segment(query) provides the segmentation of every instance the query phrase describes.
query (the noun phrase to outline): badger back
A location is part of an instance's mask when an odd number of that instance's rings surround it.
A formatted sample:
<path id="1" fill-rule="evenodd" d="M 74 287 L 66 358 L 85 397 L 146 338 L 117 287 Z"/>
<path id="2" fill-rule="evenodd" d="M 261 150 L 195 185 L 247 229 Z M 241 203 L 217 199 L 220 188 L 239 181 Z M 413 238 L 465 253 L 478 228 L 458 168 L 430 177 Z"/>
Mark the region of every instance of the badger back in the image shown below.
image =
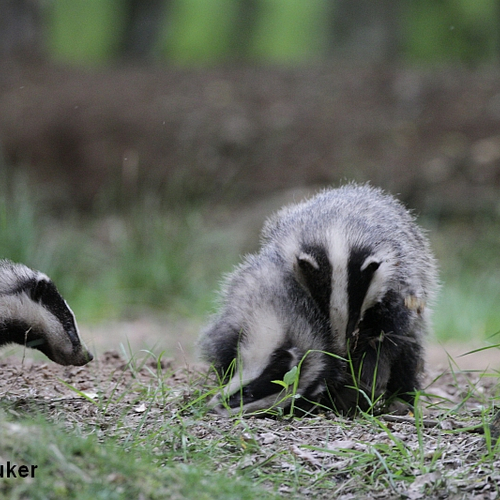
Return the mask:
<path id="1" fill-rule="evenodd" d="M 40 351 L 53 361 L 62 365 L 84 365 L 94 358 L 80 338 L 74 314 L 53 283 L 45 274 L 31 269 L 22 264 L 17 264 L 7 260 L 0 260 L 0 346 L 11 343 L 15 343 L 34 348 Z"/>
<path id="2" fill-rule="evenodd" d="M 290 404 L 290 400 L 283 397 L 282 387 L 274 381 L 281 380 L 290 369 L 301 363 L 300 378 L 297 391 L 305 400 L 314 398 L 325 389 L 325 380 L 328 376 L 339 377 L 343 370 L 340 365 L 335 369 L 332 364 L 341 362 L 322 352 L 332 352 L 331 338 L 327 325 L 314 303 L 290 273 L 285 272 L 284 263 L 275 252 L 264 251 L 257 255 L 251 255 L 226 280 L 221 296 L 220 311 L 202 333 L 200 343 L 202 357 L 214 366 L 227 384 L 221 393 L 214 397 L 211 403 L 220 413 L 258 410 L 279 406 L 283 408 Z"/>
<path id="3" fill-rule="evenodd" d="M 380 190 L 367 185 L 350 184 L 340 188 L 326 190 L 306 201 L 284 208 L 266 222 L 262 234 L 263 247 L 271 248 L 284 259 L 286 269 L 290 270 L 330 321 L 337 353 L 346 354 L 347 342 L 368 310 L 393 291 L 398 294 L 398 299 L 406 303 L 409 315 L 421 323 L 420 327 L 407 329 L 409 335 L 418 335 L 428 329 L 428 305 L 432 302 L 436 288 L 436 264 L 426 237 L 416 224 L 412 215 L 398 200 Z"/>

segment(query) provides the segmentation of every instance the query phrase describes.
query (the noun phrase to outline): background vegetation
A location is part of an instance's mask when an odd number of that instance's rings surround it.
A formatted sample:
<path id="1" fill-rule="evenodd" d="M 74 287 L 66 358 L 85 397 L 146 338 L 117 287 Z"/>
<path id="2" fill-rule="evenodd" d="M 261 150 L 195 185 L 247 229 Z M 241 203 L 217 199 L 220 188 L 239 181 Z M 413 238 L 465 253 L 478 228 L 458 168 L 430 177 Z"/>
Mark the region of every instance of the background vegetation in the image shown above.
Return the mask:
<path id="1" fill-rule="evenodd" d="M 499 57 L 499 2 L 495 0 L 417 0 L 410 2 L 387 1 L 378 3 L 371 25 L 363 18 L 363 10 L 373 13 L 368 1 L 356 0 L 346 7 L 349 2 L 326 0 L 210 0 L 172 0 L 147 3 L 157 5 L 158 35 L 150 47 L 156 59 L 181 64 L 209 64 L 237 56 L 261 62 L 301 63 L 323 58 L 338 47 L 338 38 L 346 24 L 366 22 L 365 27 L 385 31 L 377 24 L 381 19 L 391 26 L 397 26 L 397 54 L 400 59 L 415 62 L 435 63 L 492 61 Z M 51 53 L 59 60 L 68 62 L 103 63 L 115 58 L 121 48 L 131 2 L 120 0 L 55 0 L 48 5 L 45 13 L 48 26 L 48 41 Z M 355 12 L 351 22 L 345 14 Z M 241 51 L 242 37 L 247 46 Z M 384 53 L 394 52 L 394 46 Z"/>
<path id="2" fill-rule="evenodd" d="M 24 2 L 6 4 L 4 20 L 23 20 L 34 29 L 4 29 L 0 38 L 0 61 L 12 56 L 29 63 L 38 39 L 44 60 L 77 65 L 147 65 L 154 61 L 157 65 L 274 64 L 305 65 L 354 54 L 360 62 L 465 64 L 495 63 L 500 52 L 498 23 L 500 4 L 497 0 L 419 0 L 404 3 L 388 0 L 375 5 L 372 1 L 286 0 L 153 0 L 147 3 L 130 0 L 56 0 L 49 2 Z M 215 205 L 176 197 L 174 187 L 137 197 L 132 202 L 101 191 L 84 214 L 70 203 L 62 209 L 51 205 L 46 188 L 31 184 L 20 172 L 26 159 L 0 162 L 3 177 L 0 187 L 0 255 L 44 270 L 54 278 L 83 321 L 96 321 L 106 318 L 132 317 L 153 309 L 176 315 L 203 317 L 211 308 L 218 277 L 238 261 L 239 254 L 255 249 L 257 238 L 250 244 L 243 226 L 219 224 Z M 466 219 L 445 217 L 431 210 L 423 214 L 442 267 L 443 293 L 435 311 L 437 339 L 483 339 L 499 331 L 500 235 L 498 229 L 498 214 L 492 209 L 488 214 L 469 212 Z M 72 135 L 67 140 L 64 131 L 73 124 L 72 120 L 49 132 L 61 140 L 60 155 L 70 157 L 69 165 L 79 162 L 71 160 Z M 445 155 L 452 157 L 462 136 L 450 130 L 444 138 Z M 381 136 L 380 140 L 390 152 L 391 141 L 408 140 Z M 456 178 L 463 174 L 462 158 L 456 161 Z M 81 178 L 101 174 L 82 170 Z M 254 222 L 256 229 L 264 219 L 262 214 Z M 496 147 L 476 141 L 478 147 Z M 190 165 L 180 165 L 180 169 L 189 172 Z M 27 36 L 39 29 L 40 37 Z M 37 135 L 43 153 L 43 136 Z M 196 147 L 196 141 L 180 148 Z M 116 204 L 101 201 L 112 197 Z M 85 145 L 76 144 L 77 154 Z M 96 149 L 103 158 L 108 153 Z M 363 51 L 372 46 L 378 50 Z"/>

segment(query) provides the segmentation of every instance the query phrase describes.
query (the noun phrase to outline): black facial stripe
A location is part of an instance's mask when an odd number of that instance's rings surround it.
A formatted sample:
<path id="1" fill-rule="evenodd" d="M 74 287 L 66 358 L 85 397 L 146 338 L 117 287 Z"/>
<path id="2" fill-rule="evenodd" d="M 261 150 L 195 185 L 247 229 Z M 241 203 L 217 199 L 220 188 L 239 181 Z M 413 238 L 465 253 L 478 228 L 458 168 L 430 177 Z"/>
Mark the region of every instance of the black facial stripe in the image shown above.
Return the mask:
<path id="1" fill-rule="evenodd" d="M 79 339 L 75 322 L 73 315 L 52 281 L 32 279 L 22 284 L 16 291 L 16 293 L 25 293 L 29 295 L 32 300 L 39 303 L 59 320 L 74 347 L 79 347 L 81 343 Z"/>
<path id="2" fill-rule="evenodd" d="M 298 259 L 297 263 L 301 272 L 301 276 L 308 291 L 322 313 L 329 319 L 330 313 L 330 299 L 332 291 L 332 285 L 331 280 L 332 272 L 332 268 L 326 252 L 324 248 L 317 246 L 312 246 L 306 245 L 301 248 L 303 252 L 312 256 L 317 261 L 319 269 L 317 269 L 308 262 L 303 260 Z"/>
<path id="3" fill-rule="evenodd" d="M 269 363 L 262 372 L 262 375 L 240 389 L 229 398 L 228 403 L 231 408 L 236 408 L 241 404 L 245 405 L 254 401 L 260 400 L 270 395 L 279 393 L 283 388 L 278 384 L 271 382 L 275 380 L 282 380 L 284 376 L 292 367 L 293 362 L 296 358 L 287 347 L 284 346 L 275 350 L 272 355 Z"/>
<path id="4" fill-rule="evenodd" d="M 370 264 L 363 270 L 361 268 L 366 260 L 372 254 L 367 248 L 358 248 L 351 251 L 348 263 L 348 287 L 347 285 L 348 297 L 349 317 L 347 331 L 347 337 L 353 332 L 360 318 L 362 304 L 365 298 L 372 279 L 375 272 L 378 267 L 378 263 L 374 262 Z"/>

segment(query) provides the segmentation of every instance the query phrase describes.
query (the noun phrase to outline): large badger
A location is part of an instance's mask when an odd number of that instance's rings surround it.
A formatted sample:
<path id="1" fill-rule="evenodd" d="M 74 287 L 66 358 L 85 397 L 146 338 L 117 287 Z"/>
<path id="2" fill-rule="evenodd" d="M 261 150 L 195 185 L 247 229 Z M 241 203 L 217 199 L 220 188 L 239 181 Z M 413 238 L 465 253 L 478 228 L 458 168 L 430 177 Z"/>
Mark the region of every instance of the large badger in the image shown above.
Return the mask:
<path id="1" fill-rule="evenodd" d="M 300 366 L 296 397 L 292 400 L 295 407 L 307 408 L 309 403 L 319 402 L 342 413 L 353 413 L 359 408 L 364 410 L 381 397 L 398 396 L 411 404 L 414 391 L 418 389 L 423 368 L 423 340 L 429 328 L 429 310 L 437 285 L 436 265 L 427 240 L 409 212 L 395 198 L 367 185 L 350 184 L 339 188 L 325 190 L 307 201 L 284 208 L 268 220 L 263 230 L 261 252 L 248 257 L 227 279 L 221 295 L 221 310 L 202 333 L 200 344 L 203 358 L 213 365 L 227 385 L 212 403 L 220 412 L 253 411 L 278 406 L 283 408 L 291 404 L 292 399 L 284 397 L 282 385 L 275 383 L 295 366 Z"/>
<path id="2" fill-rule="evenodd" d="M 31 269 L 22 264 L 16 264 L 3 258 L 0 262 L 0 347 L 10 343 L 15 343 L 36 349 L 40 351 L 53 361 L 62 365 L 84 365 L 93 359 L 93 355 L 88 351 L 80 338 L 73 313 L 58 291 L 55 285 L 45 274 Z"/>

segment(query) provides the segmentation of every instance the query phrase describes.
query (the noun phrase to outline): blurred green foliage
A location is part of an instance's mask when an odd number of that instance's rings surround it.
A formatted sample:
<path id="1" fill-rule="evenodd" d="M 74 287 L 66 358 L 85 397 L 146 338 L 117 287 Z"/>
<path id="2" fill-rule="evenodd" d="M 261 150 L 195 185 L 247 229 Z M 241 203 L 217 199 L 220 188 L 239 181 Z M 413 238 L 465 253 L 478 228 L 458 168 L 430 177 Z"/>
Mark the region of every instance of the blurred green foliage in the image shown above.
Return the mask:
<path id="1" fill-rule="evenodd" d="M 469 63 L 484 61 L 497 57 L 499 49 L 499 3 L 495 0 L 415 0 L 404 3 L 400 22 L 403 58 L 413 62 L 430 62 L 457 61 Z M 258 14 L 247 53 L 251 59 L 264 62 L 299 63 L 325 57 L 331 21 L 332 0 L 259 0 Z M 108 62 L 116 55 L 124 24 L 124 8 L 121 0 L 54 0 L 46 5 L 45 13 L 49 51 L 59 61 L 92 64 Z M 155 52 L 158 59 L 181 64 L 208 64 L 224 60 L 230 52 L 231 32 L 237 13 L 237 2 L 233 0 L 172 0 L 162 22 L 163 32 Z"/>
<path id="2" fill-rule="evenodd" d="M 231 0 L 214 0 L 207 2 L 196 0 L 185 0 L 180 2 L 174 2 L 169 25 L 170 31 L 165 30 L 159 51 L 165 56 L 176 62 L 182 62 L 189 63 L 201 61 L 212 62 L 224 54 L 229 42 L 230 28 L 233 12 Z"/>
<path id="3" fill-rule="evenodd" d="M 459 61 L 470 63 L 493 59 L 498 56 L 499 27 L 498 23 L 500 6 L 496 0 L 417 0 L 408 3 L 405 27 L 405 54 L 411 61 L 427 61 L 432 62 Z"/>
<path id="4" fill-rule="evenodd" d="M 257 27 L 251 52 L 259 59 L 276 62 L 293 62 L 306 61 L 312 57 L 319 57 L 326 44 L 327 20 L 325 16 L 326 4 L 325 0 L 309 0 L 305 2 L 301 0 L 269 0 L 264 2 Z"/>
<path id="5" fill-rule="evenodd" d="M 439 340 L 476 341 L 487 339 L 494 343 L 500 343 L 500 310 L 498 306 L 500 302 L 500 237 L 498 216 L 479 216 L 467 221 L 454 220 L 441 223 L 431 231 L 432 242 L 439 261 L 441 271 L 442 289 L 435 309 L 434 320 L 436 335 Z"/>
<path id="6" fill-rule="evenodd" d="M 97 63 L 107 61 L 114 55 L 120 35 L 123 22 L 123 13 L 120 0 L 57 0 L 51 3 L 51 8 L 46 10 L 47 34 L 47 43 L 50 51 L 54 57 L 63 61 L 74 61 L 84 63 Z"/>
<path id="7" fill-rule="evenodd" d="M 41 270 L 51 277 L 81 320 L 88 321 L 117 318 L 132 318 L 146 311 L 156 310 L 180 317 L 199 317 L 212 307 L 216 285 L 222 273 L 229 270 L 237 259 L 238 247 L 227 232 L 207 225 L 199 209 L 186 204 L 182 208 L 164 207 L 158 198 L 146 197 L 126 210 L 100 207 L 87 214 L 79 214 L 69 211 L 59 214 L 49 212 L 40 189 L 30 189 L 22 175 L 9 180 L 0 175 L 0 257 L 23 263 L 35 269 Z"/>

